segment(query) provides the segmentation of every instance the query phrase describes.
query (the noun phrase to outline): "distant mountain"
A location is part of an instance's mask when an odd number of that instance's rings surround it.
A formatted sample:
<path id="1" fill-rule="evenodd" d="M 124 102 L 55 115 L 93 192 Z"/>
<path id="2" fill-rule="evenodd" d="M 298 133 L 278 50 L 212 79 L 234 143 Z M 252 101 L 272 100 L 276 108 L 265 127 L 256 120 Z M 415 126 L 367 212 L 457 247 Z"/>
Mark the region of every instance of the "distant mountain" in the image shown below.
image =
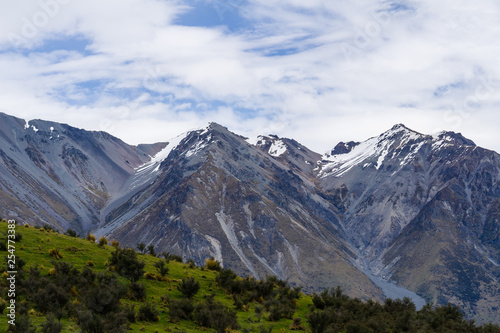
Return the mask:
<path id="1" fill-rule="evenodd" d="M 123 189 L 123 185 L 134 175 L 136 168 L 152 158 L 149 154 L 156 154 L 166 144 L 131 146 L 104 132 L 89 132 L 63 124 L 38 120 L 26 121 L 0 113 L 0 214 L 19 218 L 31 224 L 39 224 L 48 223 L 62 230 L 72 228 L 84 233 L 98 225 L 101 219 L 101 212 L 115 195 Z"/>
<path id="2" fill-rule="evenodd" d="M 255 144 L 215 123 L 181 135 L 167 143 L 133 147 L 103 132 L 88 132 L 65 125 L 41 121 L 25 121 L 0 113 L 0 214 L 14 216 L 31 223 L 49 223 L 63 229 L 71 227 L 82 233 L 92 231 L 133 247 L 140 242 L 154 245 L 157 251 L 171 251 L 201 263 L 211 256 L 239 273 L 261 278 L 273 274 L 311 290 L 340 285 L 351 295 L 363 298 L 410 297 L 420 306 L 427 302 L 458 304 L 475 320 L 500 322 L 500 271 L 498 262 L 500 257 L 500 154 L 476 146 L 472 141 L 453 131 L 424 136 L 399 124 L 377 137 L 361 142 L 341 142 L 325 155 L 314 152 L 292 139 L 280 138 L 274 135 L 260 136 Z"/>
<path id="3" fill-rule="evenodd" d="M 390 130 L 377 137 L 365 141 L 346 153 L 327 156 L 318 170 L 320 185 L 324 192 L 335 196 L 341 188 L 342 198 L 338 204 L 344 218 L 344 225 L 351 244 L 362 253 L 360 265 L 376 275 L 384 277 L 416 292 L 427 300 L 439 304 L 450 302 L 458 304 L 477 320 L 500 319 L 500 291 L 499 287 L 500 271 L 500 182 L 500 154 L 478 147 L 471 141 L 456 133 L 444 132 L 434 135 L 424 135 L 413 131 L 402 125 L 396 125 Z"/>

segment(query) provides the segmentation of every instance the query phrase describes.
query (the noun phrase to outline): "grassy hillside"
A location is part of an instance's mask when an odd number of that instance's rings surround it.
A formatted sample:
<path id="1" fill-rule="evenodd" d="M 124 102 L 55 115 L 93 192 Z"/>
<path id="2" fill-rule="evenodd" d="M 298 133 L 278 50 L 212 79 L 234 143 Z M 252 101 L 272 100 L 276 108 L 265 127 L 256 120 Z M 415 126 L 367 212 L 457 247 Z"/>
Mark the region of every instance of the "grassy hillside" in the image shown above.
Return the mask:
<path id="1" fill-rule="evenodd" d="M 463 319 L 457 308 L 447 307 L 433 309 L 429 306 L 417 312 L 411 302 L 388 300 L 384 305 L 374 302 L 364 302 L 344 296 L 339 289 L 312 296 L 305 295 L 274 278 L 259 281 L 235 277 L 231 271 L 222 269 L 212 260 L 203 268 L 173 260 L 167 261 L 148 254 L 135 254 L 125 257 L 127 251 L 108 245 L 99 245 L 93 241 L 60 234 L 47 230 L 17 225 L 15 246 L 16 264 L 16 332 L 79 332 L 86 326 L 88 332 L 101 332 L 104 325 L 117 325 L 104 330 L 108 332 L 120 332 L 126 329 L 138 332 L 225 332 L 223 320 L 236 332 L 288 332 L 293 330 L 316 332 L 500 332 L 498 326 L 490 325 L 478 328 Z M 9 301 L 8 271 L 7 260 L 3 260 L 0 272 L 3 276 L 0 282 L 0 304 Z M 8 331 L 7 308 L 1 307 L 0 332 Z M 7 222 L 0 222 L 0 240 L 5 245 L 9 230 Z M 158 263 L 163 261 L 168 271 L 162 278 Z M 12 254 L 3 245 L 0 254 L 3 258 Z M 128 260 L 125 266 L 120 264 L 119 253 Z M 189 290 L 196 291 L 196 281 L 200 289 L 189 299 Z M 137 270 L 130 269 L 138 263 Z"/>
<path id="2" fill-rule="evenodd" d="M 207 297 L 211 297 L 230 308 L 235 309 L 234 300 L 227 292 L 217 285 L 215 280 L 218 272 L 171 260 L 166 266 L 169 270 L 164 281 L 159 281 L 142 278 L 137 282 L 144 285 L 146 289 L 146 297 L 144 301 L 130 300 L 127 294 L 121 300 L 122 304 L 135 306 L 136 311 L 148 301 L 159 310 L 159 322 L 149 322 L 139 321 L 129 324 L 131 331 L 152 332 L 178 331 L 195 332 L 207 332 L 206 328 L 199 327 L 191 320 L 182 320 L 172 323 L 169 316 L 169 309 L 167 299 L 179 300 L 184 297 L 177 287 L 187 277 L 193 277 L 200 285 L 200 289 L 193 298 L 193 303 L 205 302 Z M 22 234 L 21 240 L 15 243 L 17 256 L 27 263 L 22 270 L 28 272 L 30 267 L 38 267 L 40 274 L 49 276 L 53 271 L 55 263 L 64 261 L 72 264 L 80 271 L 85 267 L 89 267 L 96 272 L 102 272 L 111 270 L 109 263 L 110 257 L 115 248 L 109 245 L 101 246 L 91 241 L 56 233 L 50 230 L 38 229 L 31 227 L 17 226 L 17 235 Z M 275 331 L 288 330 L 293 321 L 292 319 L 282 319 L 278 321 L 268 321 L 269 312 L 264 309 L 260 315 L 255 312 L 257 306 L 257 313 L 262 305 L 258 302 L 252 302 L 236 312 L 241 331 L 249 330 L 260 331 L 263 327 Z M 159 275 L 154 265 L 161 259 L 147 254 L 138 254 L 138 259 L 146 263 L 144 269 L 146 276 L 150 275 L 154 277 Z M 293 317 L 305 318 L 309 306 L 312 302 L 309 296 L 302 295 L 297 301 L 296 311 Z M 39 326 L 46 321 L 46 315 L 42 313 L 32 304 L 28 304 L 28 314 L 33 325 Z M 63 332 L 79 332 L 77 319 L 70 316 L 65 316 L 60 320 L 63 324 Z M 6 301 L 6 276 L 1 280 L 2 296 Z M 9 327 L 3 317 L 0 321 L 0 332 L 4 332 Z M 123 277 L 119 276 L 118 281 L 128 288 L 132 282 Z M 56 259 L 48 253 L 55 248 L 63 257 Z M 7 230 L 7 223 L 1 221 L 0 228 L 4 238 Z M 17 299 L 17 309 L 25 299 L 26 295 L 19 295 Z M 18 279 L 24 279 L 28 273 L 16 275 Z M 77 295 L 73 295 L 69 301 L 78 299 Z M 4 257 L 9 253 L 2 251 L 0 255 Z M 2 265 L 2 271 L 6 270 L 4 261 Z M 4 318 L 8 310 L 4 310 Z"/>

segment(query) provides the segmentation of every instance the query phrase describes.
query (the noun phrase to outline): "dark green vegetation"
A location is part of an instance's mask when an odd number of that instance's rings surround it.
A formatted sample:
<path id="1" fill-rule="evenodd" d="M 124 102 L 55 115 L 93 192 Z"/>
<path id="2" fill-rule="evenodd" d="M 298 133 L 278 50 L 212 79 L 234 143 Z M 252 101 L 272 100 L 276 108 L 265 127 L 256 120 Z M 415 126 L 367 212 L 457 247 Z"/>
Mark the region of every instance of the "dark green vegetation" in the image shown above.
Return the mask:
<path id="1" fill-rule="evenodd" d="M 134 250 L 105 245 L 103 240 L 97 243 L 67 235 L 61 235 L 47 228 L 36 229 L 28 226 L 16 226 L 16 252 L 17 275 L 16 294 L 16 327 L 9 330 L 18 332 L 124 332 L 129 330 L 140 332 L 286 332 L 290 331 L 327 332 L 500 332 L 500 327 L 491 325 L 476 327 L 473 322 L 466 321 L 458 308 L 450 305 L 434 308 L 429 305 L 418 312 L 409 300 L 388 300 L 383 304 L 370 301 L 366 302 L 347 297 L 340 289 L 325 291 L 319 295 L 309 296 L 302 294 L 299 288 L 293 288 L 275 277 L 259 280 L 238 277 L 231 270 L 222 268 L 215 260 L 208 260 L 205 267 L 195 267 L 192 262 L 182 263 L 177 256 L 167 253 L 162 254 L 164 260 L 149 254 L 138 254 Z M 6 261 L 2 259 L 0 288 L 0 333 L 7 330 L 6 304 L 8 287 Z M 2 258 L 10 254 L 6 248 L 7 223 L 0 222 L 0 248 Z"/>

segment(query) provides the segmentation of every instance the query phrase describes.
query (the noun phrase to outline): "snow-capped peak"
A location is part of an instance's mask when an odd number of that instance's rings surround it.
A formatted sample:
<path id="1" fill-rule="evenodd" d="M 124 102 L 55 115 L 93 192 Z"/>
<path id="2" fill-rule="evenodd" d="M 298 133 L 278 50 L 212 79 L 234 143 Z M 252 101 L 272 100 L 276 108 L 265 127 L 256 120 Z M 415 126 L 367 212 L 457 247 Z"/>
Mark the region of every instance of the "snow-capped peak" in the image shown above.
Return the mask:
<path id="1" fill-rule="evenodd" d="M 394 151 L 400 147 L 407 145 L 412 146 L 412 151 L 420 149 L 422 141 L 426 136 L 410 129 L 402 124 L 397 124 L 387 131 L 377 137 L 373 137 L 361 143 L 351 142 L 347 144 L 341 143 L 334 148 L 331 152 L 324 155 L 323 158 L 324 164 L 319 174 L 321 178 L 328 175 L 339 177 L 358 165 L 364 168 L 370 166 L 378 170 L 382 165 L 388 156 L 394 158 Z"/>

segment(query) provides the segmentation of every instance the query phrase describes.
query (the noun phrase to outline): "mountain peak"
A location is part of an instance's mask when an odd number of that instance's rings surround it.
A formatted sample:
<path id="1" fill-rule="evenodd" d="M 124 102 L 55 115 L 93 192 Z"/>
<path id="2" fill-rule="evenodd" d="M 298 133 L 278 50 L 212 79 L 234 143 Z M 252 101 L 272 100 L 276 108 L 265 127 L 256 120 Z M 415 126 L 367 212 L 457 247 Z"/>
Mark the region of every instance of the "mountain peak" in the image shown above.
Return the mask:
<path id="1" fill-rule="evenodd" d="M 229 131 L 227 127 L 221 125 L 215 122 L 209 122 L 203 129 L 209 130 L 224 131 Z"/>
<path id="2" fill-rule="evenodd" d="M 476 146 L 476 144 L 471 140 L 465 137 L 460 133 L 458 133 L 451 131 L 442 131 L 440 132 L 432 135 L 433 139 L 437 141 L 444 141 L 460 145 Z"/>
<path id="3" fill-rule="evenodd" d="M 383 133 L 378 137 L 383 138 L 392 138 L 396 135 L 400 135 L 402 134 L 423 136 L 424 135 L 420 133 L 409 128 L 403 124 L 400 123 L 395 125 L 390 129 Z"/>
<path id="4" fill-rule="evenodd" d="M 390 129 L 394 131 L 395 130 L 408 130 L 412 131 L 412 130 L 408 128 L 408 127 L 401 123 L 397 123 L 399 124 L 396 124 Z"/>

